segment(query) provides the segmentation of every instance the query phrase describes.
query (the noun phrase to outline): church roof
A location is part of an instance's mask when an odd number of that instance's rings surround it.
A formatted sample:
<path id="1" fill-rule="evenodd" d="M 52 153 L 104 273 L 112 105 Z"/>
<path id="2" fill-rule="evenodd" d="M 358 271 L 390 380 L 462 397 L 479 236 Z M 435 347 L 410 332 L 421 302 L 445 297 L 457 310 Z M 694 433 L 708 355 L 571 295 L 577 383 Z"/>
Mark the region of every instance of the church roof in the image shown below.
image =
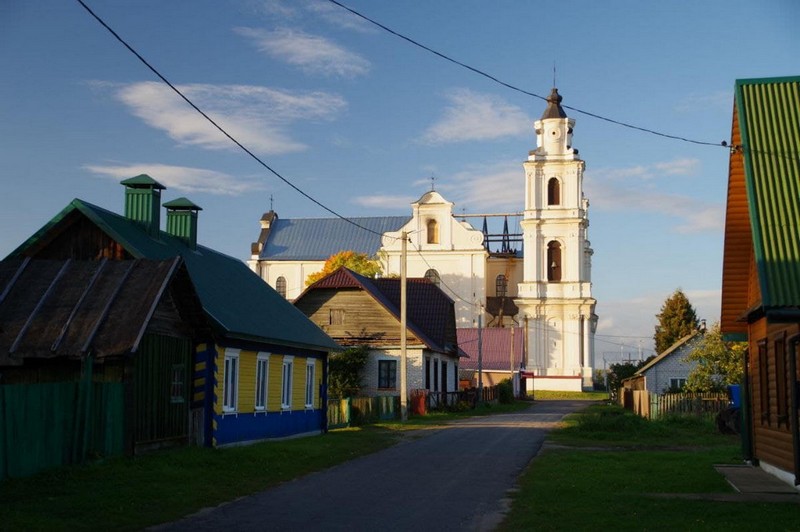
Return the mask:
<path id="1" fill-rule="evenodd" d="M 563 98 L 558 92 L 557 88 L 553 88 L 551 93 L 546 100 L 548 104 L 541 118 L 541 119 L 562 118 L 567 118 L 567 114 L 560 105 Z"/>
<path id="2" fill-rule="evenodd" d="M 399 230 L 411 219 L 407 216 L 385 216 L 383 217 L 362 217 L 350 218 L 356 225 L 340 218 L 325 218 L 275 219 L 272 224 L 269 236 L 259 258 L 263 260 L 299 260 L 312 261 L 325 260 L 332 255 L 341 251 L 349 250 L 370 255 L 376 254 L 381 246 L 381 234 Z"/>

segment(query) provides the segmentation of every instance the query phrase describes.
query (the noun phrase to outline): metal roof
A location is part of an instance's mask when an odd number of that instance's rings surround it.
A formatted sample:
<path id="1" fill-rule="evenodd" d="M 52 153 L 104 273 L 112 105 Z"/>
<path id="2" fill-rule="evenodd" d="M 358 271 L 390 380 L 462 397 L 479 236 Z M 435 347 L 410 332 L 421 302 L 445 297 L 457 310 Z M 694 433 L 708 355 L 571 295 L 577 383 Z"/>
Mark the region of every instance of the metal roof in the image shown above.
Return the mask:
<path id="1" fill-rule="evenodd" d="M 740 149 L 744 157 L 745 179 L 754 253 L 764 309 L 800 306 L 800 77 L 737 80 L 736 85 L 736 106 L 742 143 Z"/>
<path id="2" fill-rule="evenodd" d="M 514 370 L 519 369 L 523 359 L 524 342 L 525 330 L 520 327 L 510 328 L 489 327 L 481 329 L 481 349 L 482 369 L 486 371 L 496 370 L 509 371 L 511 363 L 511 331 L 514 331 L 513 343 L 514 355 Z M 457 331 L 459 347 L 470 356 L 460 362 L 461 369 L 478 371 L 478 328 L 459 328 Z"/>
<path id="3" fill-rule="evenodd" d="M 389 216 L 387 217 L 361 217 L 351 218 L 358 226 L 338 218 L 296 219 L 276 219 L 272 222 L 268 239 L 258 258 L 265 260 L 291 260 L 324 261 L 332 255 L 341 251 L 350 250 L 375 256 L 381 246 L 381 234 L 398 230 L 410 220 L 409 216 Z"/>
<path id="4" fill-rule="evenodd" d="M 339 346 L 303 314 L 247 267 L 242 261 L 200 245 L 193 250 L 182 239 L 160 231 L 157 237 L 150 236 L 140 224 L 98 206 L 76 199 L 11 254 L 10 257 L 25 256 L 26 251 L 45 239 L 67 218 L 80 213 L 120 244 L 134 257 L 161 260 L 182 256 L 207 317 L 218 332 L 226 338 L 281 345 L 297 348 L 322 351 L 339 350 Z"/>

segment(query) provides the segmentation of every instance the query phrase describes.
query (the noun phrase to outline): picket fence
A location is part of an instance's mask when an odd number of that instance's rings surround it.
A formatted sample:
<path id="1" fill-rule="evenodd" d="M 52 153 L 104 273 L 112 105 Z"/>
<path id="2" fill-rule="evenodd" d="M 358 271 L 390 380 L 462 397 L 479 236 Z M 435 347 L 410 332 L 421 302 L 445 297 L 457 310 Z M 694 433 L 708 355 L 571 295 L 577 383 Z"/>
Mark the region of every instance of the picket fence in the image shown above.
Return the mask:
<path id="1" fill-rule="evenodd" d="M 637 390 L 623 389 L 620 398 L 622 406 L 645 418 L 656 419 L 671 415 L 685 415 L 713 419 L 721 411 L 729 406 L 729 399 L 727 393 L 676 393 L 654 394 L 644 390 Z"/>

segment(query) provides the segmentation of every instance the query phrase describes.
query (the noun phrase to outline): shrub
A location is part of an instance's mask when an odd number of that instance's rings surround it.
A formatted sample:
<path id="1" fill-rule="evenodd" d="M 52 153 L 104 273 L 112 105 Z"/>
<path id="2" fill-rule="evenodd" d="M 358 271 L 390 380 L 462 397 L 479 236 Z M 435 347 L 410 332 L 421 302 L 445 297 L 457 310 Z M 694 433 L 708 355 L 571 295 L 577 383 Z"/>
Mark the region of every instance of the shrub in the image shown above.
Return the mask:
<path id="1" fill-rule="evenodd" d="M 498 384 L 498 399 L 501 404 L 510 404 L 514 402 L 513 385 L 510 379 L 505 379 Z"/>

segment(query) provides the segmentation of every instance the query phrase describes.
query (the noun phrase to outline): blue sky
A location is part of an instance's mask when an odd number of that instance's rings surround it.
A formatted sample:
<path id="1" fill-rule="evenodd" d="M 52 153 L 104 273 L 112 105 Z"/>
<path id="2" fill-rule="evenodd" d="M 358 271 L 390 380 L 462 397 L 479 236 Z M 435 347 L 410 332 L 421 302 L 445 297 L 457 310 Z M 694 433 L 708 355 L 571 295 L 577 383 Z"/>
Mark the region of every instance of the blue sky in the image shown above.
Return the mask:
<path id="1" fill-rule="evenodd" d="M 456 204 L 456 212 L 521 211 L 524 160 L 535 144 L 532 122 L 542 114 L 545 102 L 509 89 L 445 61 L 367 23 L 325 0 L 267 1 L 243 0 L 179 2 L 86 0 L 93 9 L 156 68 L 254 153 L 302 190 L 345 216 L 400 215 L 436 180 L 436 189 Z M 0 166 L 4 186 L 0 199 L 0 256 L 5 256 L 76 197 L 121 213 L 123 195 L 119 180 L 145 172 L 166 185 L 165 200 L 186 196 L 202 207 L 199 242 L 245 260 L 272 195 L 279 217 L 325 217 L 326 213 L 263 169 L 193 112 L 75 2 L 6 0 L 0 4 Z M 434 2 L 346 0 L 344 4 L 417 41 L 527 91 L 546 96 L 553 84 L 553 64 L 564 105 L 666 133 L 714 143 L 729 139 L 734 80 L 800 74 L 800 6 L 794 1 L 555 2 L 442 0 Z M 704 319 L 718 320 L 728 154 L 725 149 L 676 141 L 627 129 L 569 110 L 576 123 L 573 142 L 586 162 L 585 193 L 590 202 L 590 238 L 594 249 L 593 288 L 600 317 L 595 365 L 652 350 L 653 327 L 662 302 L 680 286 Z"/>

